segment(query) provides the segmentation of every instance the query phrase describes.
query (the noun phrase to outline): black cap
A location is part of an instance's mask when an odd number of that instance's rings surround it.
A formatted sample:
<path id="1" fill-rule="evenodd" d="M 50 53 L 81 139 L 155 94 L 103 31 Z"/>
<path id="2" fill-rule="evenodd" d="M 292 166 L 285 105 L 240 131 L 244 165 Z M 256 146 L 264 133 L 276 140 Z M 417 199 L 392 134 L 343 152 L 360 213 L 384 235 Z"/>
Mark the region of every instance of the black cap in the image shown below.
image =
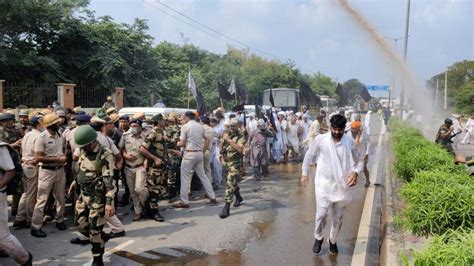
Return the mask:
<path id="1" fill-rule="evenodd" d="M 129 121 L 129 116 L 127 115 L 123 115 L 119 117 L 119 120 L 124 120 Z"/>
<path id="2" fill-rule="evenodd" d="M 201 122 L 205 124 L 208 124 L 209 126 L 210 122 L 210 118 L 206 116 L 201 116 L 200 119 Z"/>
<path id="3" fill-rule="evenodd" d="M 191 111 L 186 111 L 188 112 L 185 112 L 184 116 L 185 114 L 185 116 L 190 118 L 193 119 L 195 118 L 195 113 Z"/>
<path id="4" fill-rule="evenodd" d="M 449 118 L 447 118 L 443 121 L 447 124 L 453 124 L 452 120 Z"/>

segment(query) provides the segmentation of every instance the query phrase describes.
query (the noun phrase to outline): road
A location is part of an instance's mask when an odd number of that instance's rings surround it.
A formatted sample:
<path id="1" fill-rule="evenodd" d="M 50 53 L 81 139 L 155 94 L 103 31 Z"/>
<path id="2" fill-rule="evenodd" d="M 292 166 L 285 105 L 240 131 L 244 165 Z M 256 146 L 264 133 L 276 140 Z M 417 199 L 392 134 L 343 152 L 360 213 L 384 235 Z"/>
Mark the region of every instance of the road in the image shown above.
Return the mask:
<path id="1" fill-rule="evenodd" d="M 126 236 L 110 240 L 106 245 L 105 262 L 114 265 L 138 265 L 142 264 L 181 265 L 350 265 L 357 238 L 367 190 L 363 185 L 365 177 L 360 177 L 358 184 L 353 190 L 353 200 L 346 209 L 344 220 L 338 241 L 339 253 L 337 257 L 328 255 L 328 244 L 324 244 L 322 253 L 316 256 L 312 253 L 315 207 L 313 182 L 304 188 L 299 185 L 301 164 L 270 165 L 271 180 L 259 182 L 248 176 L 241 184 L 241 192 L 244 198 L 243 204 L 237 208 L 231 208 L 231 216 L 223 220 L 217 216 L 223 205 L 223 191 L 219 190 L 217 194 L 220 201 L 218 206 L 209 205 L 200 192 L 194 192 L 190 209 L 174 210 L 166 200 L 161 202 L 160 210 L 166 221 L 162 223 L 146 220 L 132 222 L 130 206 L 118 209 L 119 217 L 126 226 Z M 48 234 L 48 238 L 42 239 L 31 237 L 28 230 L 12 231 L 24 245 L 34 256 L 34 265 L 82 265 L 91 263 L 90 246 L 71 245 L 68 241 L 78 234 L 72 226 L 72 217 L 65 222 L 70 226 L 67 231 L 58 232 L 52 222 L 43 228 Z M 372 131 L 376 133 L 371 136 L 372 145 L 376 146 L 380 129 L 380 122 L 376 121 Z M 14 265 L 11 259 L 0 259 L 0 265 Z"/>

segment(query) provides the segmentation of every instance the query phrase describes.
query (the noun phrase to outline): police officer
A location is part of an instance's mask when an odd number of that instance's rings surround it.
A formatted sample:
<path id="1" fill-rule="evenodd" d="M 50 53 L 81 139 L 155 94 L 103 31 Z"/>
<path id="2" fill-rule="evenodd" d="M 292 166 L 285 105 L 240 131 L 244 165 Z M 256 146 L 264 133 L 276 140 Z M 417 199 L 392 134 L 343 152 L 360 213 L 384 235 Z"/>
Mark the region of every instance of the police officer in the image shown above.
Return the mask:
<path id="1" fill-rule="evenodd" d="M 116 106 L 114 102 L 113 103 L 113 99 L 112 96 L 107 96 L 106 100 L 107 101 L 103 104 L 102 109 L 106 110 L 113 107 L 115 108 Z"/>
<path id="2" fill-rule="evenodd" d="M 144 165 L 145 157 L 140 152 L 140 148 L 145 138 L 142 132 L 141 126 L 142 122 L 139 120 L 130 120 L 130 130 L 124 133 L 119 143 L 119 147 L 118 148 L 122 150 L 122 156 L 124 160 L 124 171 L 126 179 L 131 195 L 133 203 L 134 213 L 133 220 L 136 221 L 141 220 L 143 216 L 143 208 L 147 199 L 146 180 L 146 171 Z"/>
<path id="3" fill-rule="evenodd" d="M 216 204 L 217 203 L 213 189 L 208 177 L 206 175 L 204 171 L 203 160 L 204 153 L 203 152 L 203 140 L 205 136 L 204 128 L 195 120 L 195 115 L 193 112 L 187 111 L 183 119 L 184 124 L 181 130 L 179 141 L 177 144 L 178 147 L 184 147 L 185 152 L 182 159 L 180 172 L 181 176 L 180 196 L 181 201 L 172 206 L 176 208 L 190 208 L 188 203 L 189 199 L 188 192 L 192 174 L 192 169 L 197 174 L 212 204 Z"/>
<path id="4" fill-rule="evenodd" d="M 166 138 L 163 130 L 165 126 L 163 116 L 159 114 L 152 117 L 151 121 L 154 126 L 150 133 L 147 136 L 142 144 L 140 151 L 148 160 L 149 158 L 148 164 L 147 187 L 149 196 L 148 201 L 148 206 L 150 209 L 152 218 L 156 221 L 163 222 L 164 218 L 159 214 L 158 206 L 159 198 L 163 197 L 166 193 L 166 174 L 165 165 L 162 159 L 166 156 L 165 152 Z"/>
<path id="5" fill-rule="evenodd" d="M 245 145 L 245 136 L 240 132 L 238 118 L 232 118 L 229 123 L 229 131 L 223 133 L 221 153 L 224 161 L 223 163 L 227 173 L 227 183 L 225 193 L 225 205 L 220 214 L 218 215 L 223 219 L 230 215 L 230 205 L 233 201 L 233 196 L 236 195 L 236 202 L 234 203 L 234 207 L 238 207 L 243 200 L 240 194 L 240 188 L 238 187 L 238 183 L 241 179 L 240 168 L 243 149 Z"/>
<path id="6" fill-rule="evenodd" d="M 23 180 L 24 193 L 21 196 L 18 211 L 13 224 L 14 229 L 21 229 L 30 225 L 37 197 L 38 179 L 38 168 L 35 156 L 34 149 L 36 138 L 41 134 L 40 130 L 41 126 L 39 122 L 40 116 L 33 116 L 30 122 L 32 130 L 26 134 L 22 140 L 22 166 L 24 175 Z"/>
<path id="7" fill-rule="evenodd" d="M 24 109 L 23 109 L 19 111 L 19 122 L 17 127 L 21 130 L 21 134 L 24 136 L 27 132 L 31 131 L 31 127 L 29 123 L 29 114 L 28 110 Z"/>
<path id="8" fill-rule="evenodd" d="M 66 230 L 66 226 L 63 221 L 65 209 L 65 190 L 66 180 L 64 166 L 66 162 L 65 149 L 65 142 L 63 137 L 58 134 L 60 118 L 55 113 L 49 113 L 42 118 L 42 126 L 47 129 L 37 137 L 35 143 L 35 160 L 40 163 L 38 177 L 38 188 L 37 199 L 32 217 L 31 230 L 31 235 L 35 237 L 46 237 L 47 235 L 42 229 L 44 214 L 44 209 L 51 190 L 56 200 L 56 227 L 60 230 Z"/>
<path id="9" fill-rule="evenodd" d="M 450 153 L 454 155 L 454 151 L 453 149 L 451 140 L 452 134 L 454 129 L 452 120 L 450 118 L 446 118 L 443 125 L 441 125 L 437 133 L 436 137 L 435 142 L 439 144 Z"/>
<path id="10" fill-rule="evenodd" d="M 92 245 L 93 265 L 103 265 L 103 256 L 105 249 L 105 244 L 109 237 L 102 231 L 106 220 L 105 216 L 115 216 L 114 199 L 116 188 L 113 177 L 114 161 L 112 152 L 97 141 L 97 133 L 91 126 L 85 125 L 79 127 L 73 136 L 76 144 L 80 149 L 80 154 L 78 163 L 79 167 L 79 171 L 76 180 L 80 188 L 80 194 L 77 199 L 76 204 L 76 224 L 79 232 L 85 236 L 89 237 Z"/>
<path id="11" fill-rule="evenodd" d="M 2 115 L 0 115 L 0 124 L 4 129 L 5 133 L 3 140 L 5 142 L 9 144 L 13 148 L 18 151 L 21 149 L 21 140 L 23 136 L 16 126 L 15 125 L 15 115 L 14 115 L 10 113 L 6 113 Z"/>
<path id="12" fill-rule="evenodd" d="M 0 128 L 0 237 L 0 248 L 2 249 L 18 263 L 24 265 L 32 265 L 32 255 L 28 252 L 25 249 L 15 236 L 10 233 L 8 226 L 8 206 L 6 188 L 8 184 L 16 175 L 14 163 L 10 155 L 8 144 L 2 141 L 5 133 L 4 128 Z"/>

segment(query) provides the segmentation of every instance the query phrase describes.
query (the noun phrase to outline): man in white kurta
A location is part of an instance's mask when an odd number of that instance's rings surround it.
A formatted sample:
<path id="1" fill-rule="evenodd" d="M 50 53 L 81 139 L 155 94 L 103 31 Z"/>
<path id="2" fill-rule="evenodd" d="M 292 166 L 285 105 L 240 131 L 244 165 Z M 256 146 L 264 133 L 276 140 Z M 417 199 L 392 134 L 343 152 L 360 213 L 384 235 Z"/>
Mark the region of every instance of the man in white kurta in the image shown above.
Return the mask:
<path id="1" fill-rule="evenodd" d="M 338 253 L 336 242 L 338 234 L 342 225 L 342 221 L 345 207 L 351 200 L 351 187 L 355 186 L 357 182 L 357 178 L 364 166 L 360 152 L 355 142 L 351 137 L 344 134 L 345 125 L 347 121 L 345 117 L 340 115 L 334 115 L 330 121 L 330 132 L 317 136 L 308 151 L 303 162 L 301 182 L 304 184 L 308 184 L 308 172 L 311 160 L 318 151 L 319 153 L 315 178 L 316 206 L 315 229 L 314 233 L 315 241 L 313 248 L 314 253 L 319 254 L 321 250 L 321 246 L 323 242 L 323 231 L 329 211 L 332 213 L 332 220 L 329 238 L 329 251 L 332 255 Z"/>
<path id="2" fill-rule="evenodd" d="M 282 111 L 278 112 L 278 119 L 280 123 L 281 128 L 282 144 L 282 154 L 284 155 L 284 159 L 285 163 L 287 162 L 288 158 L 287 159 L 288 153 L 287 155 L 288 147 L 287 149 L 288 144 L 287 133 L 288 126 L 288 122 L 286 119 L 286 113 Z"/>
<path id="3" fill-rule="evenodd" d="M 292 147 L 291 148 L 293 154 L 292 155 L 294 159 L 294 160 L 299 161 L 301 152 L 300 151 L 300 141 L 299 137 L 303 130 L 300 123 L 295 115 L 292 115 L 290 121 L 288 124 L 287 136 L 288 140 L 288 148 Z"/>
<path id="4" fill-rule="evenodd" d="M 464 144 L 469 144 L 474 143 L 474 115 L 473 113 L 466 123 L 466 125 L 465 130 L 466 134 L 461 143 Z"/>

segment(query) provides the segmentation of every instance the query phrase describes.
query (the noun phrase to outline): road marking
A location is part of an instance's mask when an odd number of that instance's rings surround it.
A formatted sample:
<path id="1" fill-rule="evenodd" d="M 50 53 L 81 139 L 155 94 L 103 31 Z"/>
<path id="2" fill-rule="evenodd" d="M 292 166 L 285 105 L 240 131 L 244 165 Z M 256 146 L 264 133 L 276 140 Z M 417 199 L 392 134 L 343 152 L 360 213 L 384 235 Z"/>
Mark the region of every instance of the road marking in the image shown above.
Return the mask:
<path id="1" fill-rule="evenodd" d="M 107 257 L 116 252 L 120 250 L 121 250 L 127 246 L 128 246 L 136 242 L 135 240 L 129 240 L 109 250 L 104 253 L 104 257 Z"/>
<path id="2" fill-rule="evenodd" d="M 373 209 L 373 205 L 375 196 L 375 188 L 376 178 L 372 183 L 367 189 L 364 205 L 363 211 L 359 225 L 359 228 L 355 245 L 353 253 L 351 265 L 365 265 L 368 243 L 370 227 L 371 218 Z M 373 156 L 375 159 L 372 166 L 371 171 L 371 175 L 377 177 L 378 173 L 378 168 L 380 161 L 382 149 L 382 141 L 385 135 L 385 125 L 382 124 L 381 131 L 379 137 L 375 155 Z"/>

